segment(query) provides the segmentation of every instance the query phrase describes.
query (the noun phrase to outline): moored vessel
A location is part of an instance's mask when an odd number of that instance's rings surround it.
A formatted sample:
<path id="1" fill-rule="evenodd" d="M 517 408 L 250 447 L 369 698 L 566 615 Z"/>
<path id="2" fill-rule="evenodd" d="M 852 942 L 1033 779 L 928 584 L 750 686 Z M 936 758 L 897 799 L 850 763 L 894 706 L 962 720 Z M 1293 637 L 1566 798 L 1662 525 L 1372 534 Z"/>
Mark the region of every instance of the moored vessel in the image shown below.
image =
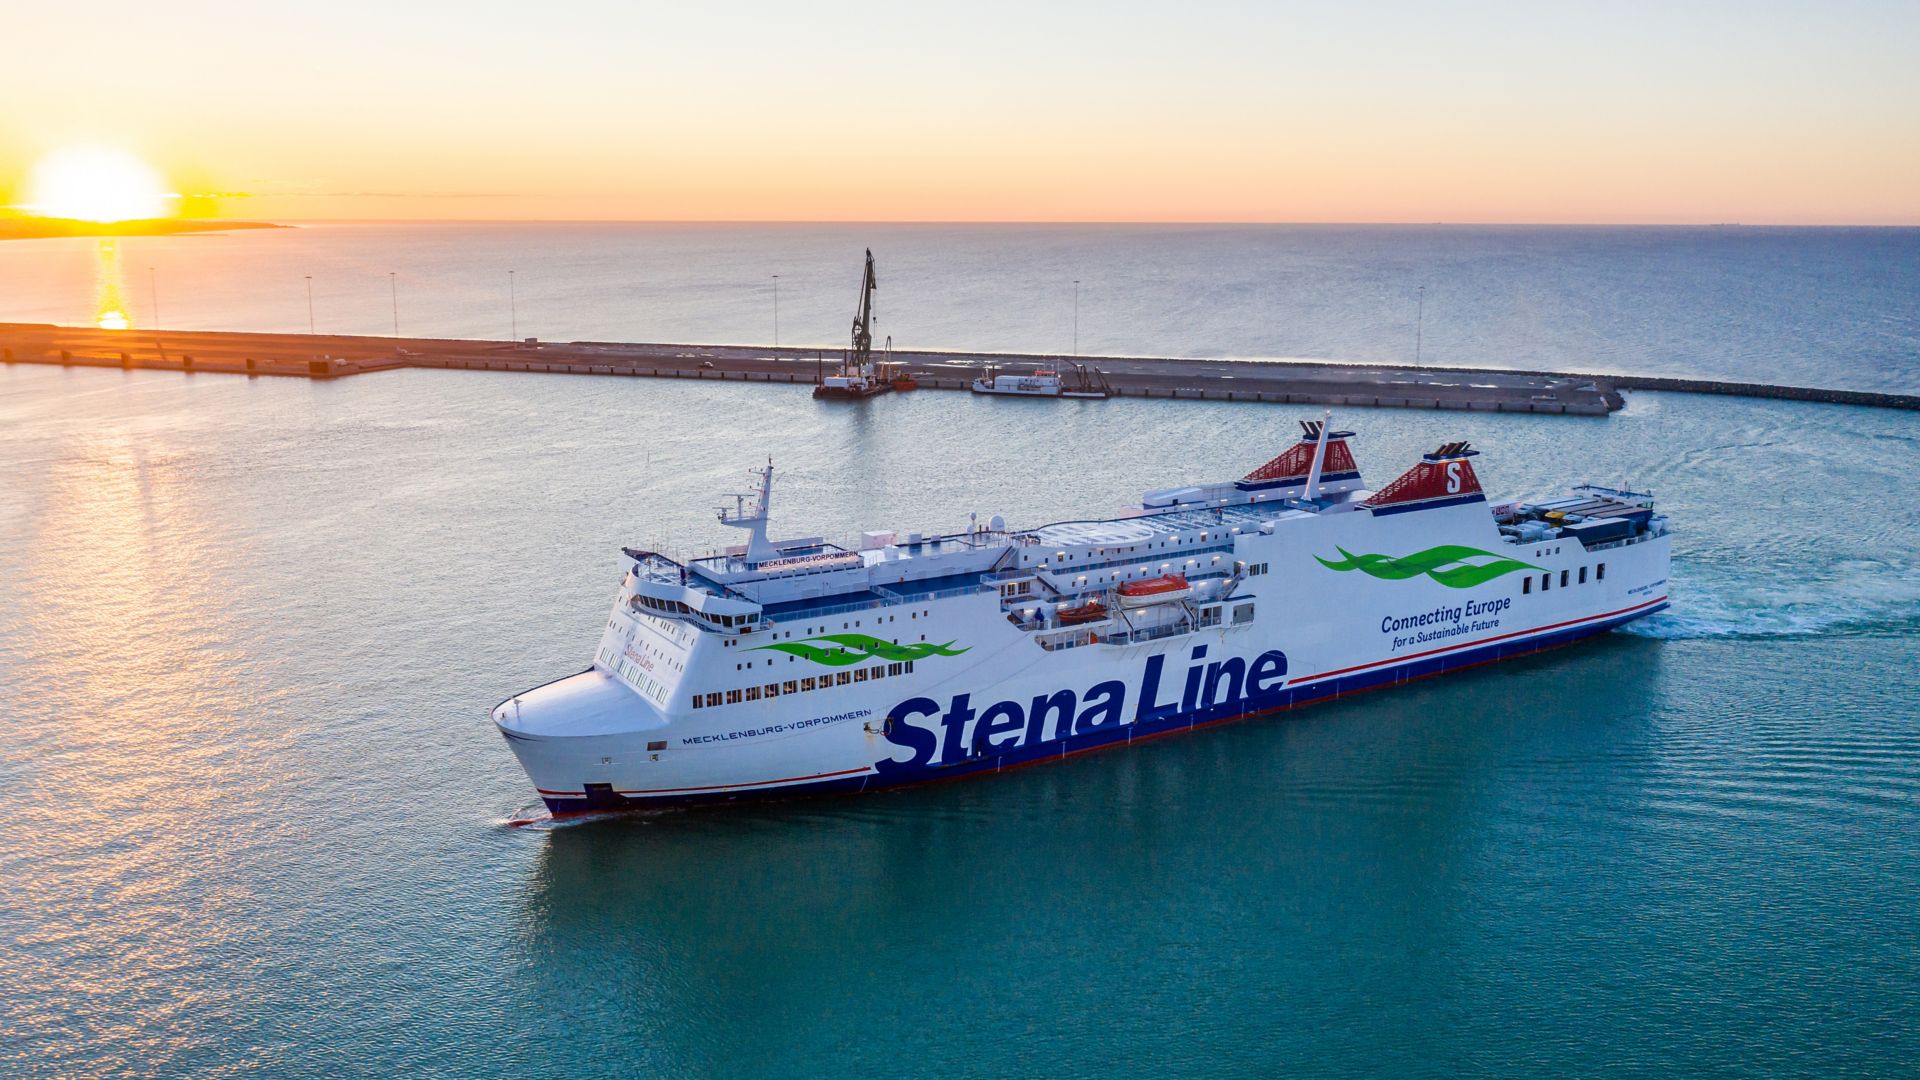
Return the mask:
<path id="1" fill-rule="evenodd" d="M 553 813 L 874 790 L 999 771 L 1537 652 L 1607 631 L 1666 608 L 1670 526 L 1647 493 L 1587 484 L 1551 500 L 1488 502 L 1475 470 L 1477 450 L 1449 441 L 1378 490 L 1366 487 L 1345 432 L 1311 420 L 1298 441 L 1239 479 L 1149 492 L 1125 515 L 1012 529 L 996 515 L 952 534 L 870 531 L 856 549 L 812 537 L 776 541 L 767 533 L 775 479 L 771 462 L 719 517 L 747 539 L 717 555 L 681 562 L 656 552 L 623 548 L 623 578 L 590 668 L 504 700 L 491 716 Z"/>
<path id="2" fill-rule="evenodd" d="M 984 377 L 973 380 L 969 388 L 976 394 L 1033 397 L 1053 397 L 1103 399 L 1111 395 L 1111 389 L 1103 373 L 1086 365 L 1075 363 L 1064 378 L 1058 370 L 1041 368 L 1026 374 L 1004 373 L 990 367 Z"/>

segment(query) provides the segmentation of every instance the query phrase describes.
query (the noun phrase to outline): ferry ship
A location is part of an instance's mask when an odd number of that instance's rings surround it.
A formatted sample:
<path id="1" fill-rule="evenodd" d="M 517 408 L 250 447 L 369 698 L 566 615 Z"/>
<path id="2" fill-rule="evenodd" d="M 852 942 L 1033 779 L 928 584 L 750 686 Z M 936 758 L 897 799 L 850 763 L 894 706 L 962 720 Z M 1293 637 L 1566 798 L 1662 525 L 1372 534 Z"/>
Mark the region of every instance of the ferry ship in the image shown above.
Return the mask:
<path id="1" fill-rule="evenodd" d="M 1330 419 L 1306 422 L 1298 442 L 1238 480 L 1148 492 L 1137 507 L 1115 517 L 1011 529 L 999 516 L 951 534 L 867 532 L 852 549 L 812 537 L 774 541 L 767 533 L 775 479 L 772 461 L 719 517 L 747 538 L 722 554 L 680 562 L 656 552 L 623 548 L 623 579 L 590 668 L 503 700 L 491 716 L 552 814 L 873 790 L 992 773 L 1524 655 L 1599 634 L 1668 607 L 1669 525 L 1646 493 L 1587 484 L 1541 502 L 1489 501 L 1466 442 L 1444 444 L 1377 491 L 1365 486 L 1346 431 L 1330 431 Z"/>
<path id="2" fill-rule="evenodd" d="M 1064 380 L 1057 370 L 1038 369 L 1029 374 L 1006 374 L 989 367 L 986 377 L 974 379 L 969 387 L 974 394 L 1102 399 L 1110 397 L 1111 389 L 1102 371 L 1080 364 L 1073 364 L 1071 379 Z"/>

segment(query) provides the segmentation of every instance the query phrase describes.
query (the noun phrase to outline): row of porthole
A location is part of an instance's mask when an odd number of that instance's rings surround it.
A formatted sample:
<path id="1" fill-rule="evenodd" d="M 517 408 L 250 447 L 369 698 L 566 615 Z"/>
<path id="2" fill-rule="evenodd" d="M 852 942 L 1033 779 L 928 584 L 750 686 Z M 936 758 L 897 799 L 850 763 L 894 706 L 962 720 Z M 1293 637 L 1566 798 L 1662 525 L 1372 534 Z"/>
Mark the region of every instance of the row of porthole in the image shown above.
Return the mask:
<path id="1" fill-rule="evenodd" d="M 762 686 L 692 695 L 693 708 L 717 707 L 723 704 L 734 704 L 791 694 L 808 692 L 912 673 L 913 661 L 906 661 L 798 679 L 769 683 Z"/>
<path id="2" fill-rule="evenodd" d="M 1553 573 L 1551 571 L 1540 575 L 1540 592 L 1549 591 L 1552 586 Z M 1572 570 L 1563 568 L 1560 572 L 1560 588 L 1569 588 Z M 1583 585 L 1588 582 L 1588 568 L 1582 565 L 1578 570 L 1578 578 L 1571 583 Z M 1593 579 L 1597 582 L 1604 580 L 1606 566 L 1605 562 L 1599 562 Z M 1533 577 L 1530 573 L 1523 581 L 1523 595 L 1533 593 Z"/>

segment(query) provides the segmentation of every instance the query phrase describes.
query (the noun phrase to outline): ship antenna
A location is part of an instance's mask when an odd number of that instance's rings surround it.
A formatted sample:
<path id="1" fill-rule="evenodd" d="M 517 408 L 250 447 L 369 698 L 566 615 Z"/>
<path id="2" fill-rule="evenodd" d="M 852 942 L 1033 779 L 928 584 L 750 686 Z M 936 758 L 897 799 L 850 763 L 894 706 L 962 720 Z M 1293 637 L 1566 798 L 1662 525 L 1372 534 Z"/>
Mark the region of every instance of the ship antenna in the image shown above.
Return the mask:
<path id="1" fill-rule="evenodd" d="M 734 501 L 734 506 L 730 508 L 724 506 L 719 509 L 718 518 L 723 525 L 749 530 L 749 536 L 743 560 L 751 566 L 777 557 L 778 551 L 767 538 L 767 527 L 770 513 L 771 491 L 774 469 L 771 456 L 765 468 L 750 471 L 760 479 L 758 493 L 737 493 L 729 495 Z M 756 500 L 751 509 L 746 505 L 749 498 Z"/>

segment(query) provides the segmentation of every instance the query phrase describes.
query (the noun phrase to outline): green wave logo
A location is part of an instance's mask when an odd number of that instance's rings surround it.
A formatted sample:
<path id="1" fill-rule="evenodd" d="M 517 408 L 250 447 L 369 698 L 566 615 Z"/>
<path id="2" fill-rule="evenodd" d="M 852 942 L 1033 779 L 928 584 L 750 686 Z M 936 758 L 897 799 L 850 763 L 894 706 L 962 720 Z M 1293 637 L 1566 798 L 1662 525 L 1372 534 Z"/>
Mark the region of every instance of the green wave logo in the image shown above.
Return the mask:
<path id="1" fill-rule="evenodd" d="M 1458 545 L 1441 545 L 1398 558 L 1380 554 L 1354 554 L 1336 546 L 1343 560 L 1331 561 L 1315 555 L 1316 560 L 1329 569 L 1343 572 L 1357 569 L 1373 577 L 1385 580 L 1402 580 L 1423 574 L 1441 585 L 1456 589 L 1470 588 L 1514 572 L 1541 568 L 1479 549 Z"/>
<path id="2" fill-rule="evenodd" d="M 748 651 L 774 650 L 827 666 L 845 667 L 876 659 L 894 662 L 916 661 L 935 656 L 955 656 L 968 652 L 969 648 L 954 649 L 952 640 L 944 644 L 916 643 L 903 645 L 861 634 L 835 634 L 814 637 L 794 642 L 784 642 L 757 647 Z"/>

